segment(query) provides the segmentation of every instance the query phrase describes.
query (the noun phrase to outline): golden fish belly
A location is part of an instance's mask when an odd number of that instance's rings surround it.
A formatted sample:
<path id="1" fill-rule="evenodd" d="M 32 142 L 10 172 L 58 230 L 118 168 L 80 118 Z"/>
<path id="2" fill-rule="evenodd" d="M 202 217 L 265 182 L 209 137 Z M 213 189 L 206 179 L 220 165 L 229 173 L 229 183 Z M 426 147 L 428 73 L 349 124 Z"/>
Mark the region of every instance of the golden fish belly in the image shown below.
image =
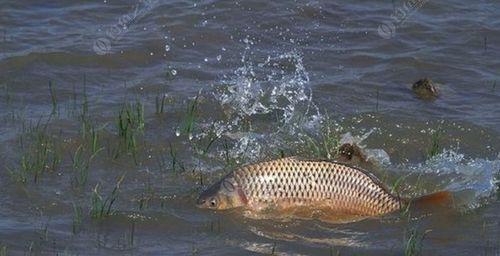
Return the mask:
<path id="1" fill-rule="evenodd" d="M 304 207 L 312 209 L 320 209 L 329 211 L 333 214 L 348 214 L 366 216 L 374 216 L 381 215 L 395 211 L 401 208 L 402 202 L 399 198 L 393 195 L 372 175 L 366 171 L 338 163 L 326 161 L 312 161 L 293 158 L 285 158 L 246 166 L 234 172 L 234 178 L 242 189 L 247 201 L 247 208 L 254 210 L 276 209 L 283 210 L 299 207 Z"/>

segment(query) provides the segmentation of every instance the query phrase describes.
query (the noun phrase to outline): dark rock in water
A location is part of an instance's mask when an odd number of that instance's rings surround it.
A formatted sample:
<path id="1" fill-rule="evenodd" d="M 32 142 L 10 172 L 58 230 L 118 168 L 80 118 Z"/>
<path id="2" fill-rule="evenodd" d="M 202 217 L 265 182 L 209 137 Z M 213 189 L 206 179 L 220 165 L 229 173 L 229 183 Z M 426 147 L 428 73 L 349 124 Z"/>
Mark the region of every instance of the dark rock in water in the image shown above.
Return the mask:
<path id="1" fill-rule="evenodd" d="M 412 85 L 412 89 L 417 96 L 424 99 L 432 99 L 436 98 L 439 94 L 439 92 L 437 87 L 431 80 L 427 78 L 424 78 L 419 80 Z"/>
<path id="2" fill-rule="evenodd" d="M 345 143 L 339 147 L 339 154 L 336 158 L 337 161 L 357 165 L 363 165 L 367 163 L 367 158 L 363 151 L 358 145 L 349 143 Z"/>

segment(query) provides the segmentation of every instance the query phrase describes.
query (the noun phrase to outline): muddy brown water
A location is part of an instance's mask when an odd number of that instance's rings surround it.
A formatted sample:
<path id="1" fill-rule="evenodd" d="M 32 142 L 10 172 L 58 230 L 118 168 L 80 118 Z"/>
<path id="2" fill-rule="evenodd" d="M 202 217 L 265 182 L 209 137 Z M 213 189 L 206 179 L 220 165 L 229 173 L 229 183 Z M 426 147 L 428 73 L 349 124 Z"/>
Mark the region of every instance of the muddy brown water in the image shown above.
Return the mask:
<path id="1" fill-rule="evenodd" d="M 500 64 L 499 3 L 494 1 L 467 2 L 455 0 L 419 2 L 416 7 L 409 7 L 410 1 L 350 1 L 272 1 L 52 1 L 45 3 L 27 0 L 0 2 L 0 252 L 9 255 L 225 255 L 248 254 L 319 255 L 402 255 L 414 239 L 423 255 L 498 255 L 500 251 L 500 202 L 497 197 L 500 168 L 500 87 L 497 83 Z M 455 211 L 407 217 L 399 214 L 347 224 L 332 224 L 315 220 L 253 219 L 238 211 L 216 213 L 195 208 L 196 195 L 206 186 L 241 164 L 293 154 L 316 156 L 310 147 L 310 138 L 321 140 L 327 122 L 335 134 L 352 133 L 380 164 L 372 171 L 390 186 L 397 183 L 399 192 L 406 196 L 415 196 L 439 190 L 452 190 L 462 203 Z M 411 92 L 411 83 L 428 76 L 441 87 L 437 100 L 420 100 Z M 118 122 L 120 112 L 128 102 L 132 106 L 130 116 L 122 111 L 122 125 L 129 121 L 133 129 L 120 133 Z M 92 218 L 92 208 L 98 205 L 99 197 L 106 202 L 102 218 Z M 144 127 L 133 117 L 143 111 Z M 114 195 L 112 190 L 123 175 L 123 180 Z M 35 181 L 33 170 L 43 170 Z"/>

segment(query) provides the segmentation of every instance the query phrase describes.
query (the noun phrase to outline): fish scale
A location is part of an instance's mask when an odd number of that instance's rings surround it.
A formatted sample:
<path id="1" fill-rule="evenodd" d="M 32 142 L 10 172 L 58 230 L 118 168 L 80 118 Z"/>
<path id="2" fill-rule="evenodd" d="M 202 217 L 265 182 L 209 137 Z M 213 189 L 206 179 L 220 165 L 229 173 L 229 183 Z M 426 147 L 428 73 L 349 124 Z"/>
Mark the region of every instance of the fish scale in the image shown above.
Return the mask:
<path id="1" fill-rule="evenodd" d="M 241 189 L 248 202 L 247 208 L 258 210 L 272 206 L 283 209 L 299 206 L 312 206 L 320 204 L 335 212 L 343 214 L 353 214 L 373 216 L 386 214 L 400 209 L 403 201 L 390 193 L 375 177 L 363 170 L 335 162 L 323 161 L 302 160 L 297 158 L 286 158 L 245 166 L 237 170 L 225 179 L 233 179 Z"/>

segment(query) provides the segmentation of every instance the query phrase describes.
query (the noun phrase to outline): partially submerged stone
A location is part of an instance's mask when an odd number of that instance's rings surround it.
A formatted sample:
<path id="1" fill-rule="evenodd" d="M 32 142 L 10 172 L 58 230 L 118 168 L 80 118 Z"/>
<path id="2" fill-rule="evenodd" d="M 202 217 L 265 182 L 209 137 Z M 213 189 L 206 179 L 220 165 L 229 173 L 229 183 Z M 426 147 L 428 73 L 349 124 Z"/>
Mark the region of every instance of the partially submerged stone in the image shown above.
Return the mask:
<path id="1" fill-rule="evenodd" d="M 345 143 L 339 147 L 339 154 L 337 158 L 338 161 L 347 162 L 366 162 L 366 157 L 362 151 L 362 150 L 358 145 L 349 143 Z"/>
<path id="2" fill-rule="evenodd" d="M 340 146 L 338 150 L 338 153 L 335 158 L 336 161 L 372 170 L 378 166 L 390 163 L 390 159 L 388 154 L 382 149 L 371 149 L 367 148 L 363 145 L 363 141 L 371 134 L 373 130 L 368 132 L 361 136 L 354 136 L 349 132 L 342 135 L 340 141 Z"/>
<path id="3" fill-rule="evenodd" d="M 373 161 L 369 161 L 363 149 L 356 144 L 346 143 L 341 145 L 339 149 L 338 154 L 335 159 L 336 161 L 363 168 L 372 169 L 375 167 Z"/>
<path id="4" fill-rule="evenodd" d="M 412 89 L 415 94 L 419 97 L 425 99 L 434 99 L 439 96 L 439 91 L 436 85 L 431 80 L 427 78 L 424 78 L 419 80 L 412 85 Z"/>

